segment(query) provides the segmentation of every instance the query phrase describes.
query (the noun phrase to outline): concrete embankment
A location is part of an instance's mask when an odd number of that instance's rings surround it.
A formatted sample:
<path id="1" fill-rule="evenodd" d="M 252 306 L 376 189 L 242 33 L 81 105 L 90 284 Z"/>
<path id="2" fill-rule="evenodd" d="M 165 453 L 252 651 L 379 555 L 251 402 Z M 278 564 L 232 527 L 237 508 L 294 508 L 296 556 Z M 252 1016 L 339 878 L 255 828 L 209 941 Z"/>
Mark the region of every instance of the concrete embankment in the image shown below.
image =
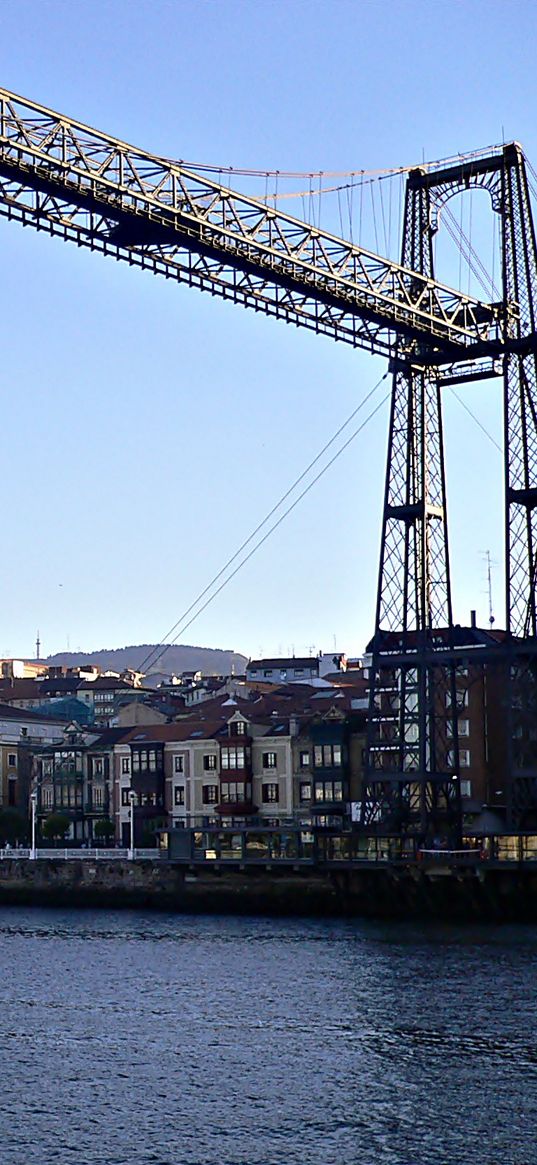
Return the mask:
<path id="1" fill-rule="evenodd" d="M 0 904 L 122 908 L 140 907 L 191 913 L 220 913 L 339 917 L 493 921 L 537 921 L 537 870 L 493 867 L 459 872 L 446 869 L 424 869 L 413 866 L 321 871 L 267 871 L 260 868 L 241 870 L 217 870 L 211 867 L 194 872 L 164 860 L 39 860 L 35 862 L 16 858 L 0 861 Z"/>

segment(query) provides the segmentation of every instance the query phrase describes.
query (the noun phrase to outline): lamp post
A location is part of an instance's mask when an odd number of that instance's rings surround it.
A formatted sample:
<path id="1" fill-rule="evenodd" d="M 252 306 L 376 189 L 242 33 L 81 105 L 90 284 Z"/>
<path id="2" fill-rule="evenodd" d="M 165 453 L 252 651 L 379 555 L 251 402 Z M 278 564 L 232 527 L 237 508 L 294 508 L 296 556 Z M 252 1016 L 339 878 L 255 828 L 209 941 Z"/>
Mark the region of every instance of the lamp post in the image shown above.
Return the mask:
<path id="1" fill-rule="evenodd" d="M 130 861 L 134 860 L 134 808 L 136 796 L 135 792 L 131 788 L 128 795 L 130 806 L 130 845 L 128 857 Z"/>
<path id="2" fill-rule="evenodd" d="M 36 860 L 37 855 L 36 848 L 36 817 L 37 795 L 37 790 L 33 789 L 30 796 L 31 808 L 31 841 L 30 860 Z"/>

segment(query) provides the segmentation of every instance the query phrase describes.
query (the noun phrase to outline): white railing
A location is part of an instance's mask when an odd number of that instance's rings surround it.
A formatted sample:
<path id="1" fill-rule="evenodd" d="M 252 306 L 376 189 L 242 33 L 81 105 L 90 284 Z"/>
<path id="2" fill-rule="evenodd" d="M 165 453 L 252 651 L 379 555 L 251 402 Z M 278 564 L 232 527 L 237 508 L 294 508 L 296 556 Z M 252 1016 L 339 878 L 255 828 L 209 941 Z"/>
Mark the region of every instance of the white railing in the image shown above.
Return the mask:
<path id="1" fill-rule="evenodd" d="M 127 860 L 130 855 L 130 850 L 126 848 L 96 848 L 92 849 L 84 848 L 43 848 L 39 847 L 36 852 L 37 859 L 71 860 Z M 0 850 L 0 860 L 9 859 L 30 859 L 31 851 L 27 848 L 18 848 L 6 847 Z M 134 849 L 134 859 L 147 859 L 156 860 L 160 859 L 165 851 L 153 847 L 153 849 Z"/>

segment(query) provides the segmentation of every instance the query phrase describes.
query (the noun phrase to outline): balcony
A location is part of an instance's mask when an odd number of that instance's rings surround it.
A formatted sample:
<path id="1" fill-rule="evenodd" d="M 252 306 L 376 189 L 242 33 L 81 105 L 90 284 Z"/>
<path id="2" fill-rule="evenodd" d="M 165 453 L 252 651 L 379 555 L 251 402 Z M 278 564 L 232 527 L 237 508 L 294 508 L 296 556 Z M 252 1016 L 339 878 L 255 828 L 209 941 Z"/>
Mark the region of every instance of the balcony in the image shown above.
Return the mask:
<path id="1" fill-rule="evenodd" d="M 250 799 L 240 801 L 224 801 L 219 803 L 215 806 L 216 812 L 223 816 L 238 817 L 249 816 L 258 812 L 257 808 Z"/>
<path id="2" fill-rule="evenodd" d="M 331 798 L 332 799 L 318 800 L 311 803 L 311 813 L 315 815 L 331 814 L 346 815 L 349 811 L 348 802 L 344 800 Z"/>
<path id="3" fill-rule="evenodd" d="M 156 817 L 161 818 L 167 815 L 166 811 L 162 802 L 160 804 L 152 805 L 136 805 L 134 808 L 134 816 L 135 824 L 138 822 L 144 822 Z"/>
<path id="4" fill-rule="evenodd" d="M 164 775 L 162 771 L 146 771 L 132 774 L 131 781 L 131 787 L 137 795 L 144 794 L 161 794 L 163 790 Z"/>
<path id="5" fill-rule="evenodd" d="M 84 774 L 82 770 L 72 768 L 55 766 L 52 772 L 45 775 L 42 778 L 44 782 L 55 782 L 84 781 Z"/>

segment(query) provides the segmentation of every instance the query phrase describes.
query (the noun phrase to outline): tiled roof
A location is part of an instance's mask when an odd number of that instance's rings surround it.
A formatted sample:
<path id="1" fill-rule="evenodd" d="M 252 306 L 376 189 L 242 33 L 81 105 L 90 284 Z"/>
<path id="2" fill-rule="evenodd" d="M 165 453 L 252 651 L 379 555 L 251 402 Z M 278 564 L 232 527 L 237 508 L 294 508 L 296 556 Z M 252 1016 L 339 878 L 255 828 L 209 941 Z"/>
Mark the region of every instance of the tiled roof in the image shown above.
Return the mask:
<path id="1" fill-rule="evenodd" d="M 22 724 L 40 722 L 38 723 L 49 725 L 54 723 L 64 725 L 69 722 L 64 719 L 56 719 L 52 717 L 45 717 L 36 712 L 26 709 L 14 707 L 8 704 L 0 703 L 0 719 L 6 720 L 10 719 L 22 722 Z"/>
<path id="2" fill-rule="evenodd" d="M 128 728 L 123 727 L 117 728 L 110 728 L 103 731 L 98 735 L 97 739 L 92 742 L 89 746 L 91 751 L 104 749 L 122 741 L 122 739 L 132 732 L 130 725 Z M 91 734 L 92 730 L 90 729 L 87 731 Z"/>
<path id="3" fill-rule="evenodd" d="M 222 720 L 214 720 L 202 722 L 189 719 L 169 724 L 149 725 L 140 725 L 130 728 L 122 738 L 121 743 L 138 743 L 142 744 L 159 743 L 169 743 L 177 741 L 184 741 L 210 739 L 216 736 L 226 722 Z"/>
<path id="4" fill-rule="evenodd" d="M 15 679 L 6 679 L 0 680 L 0 699 L 11 700 L 29 700 L 33 699 L 42 700 L 54 695 L 72 694 L 76 691 L 79 685 L 78 679 L 70 677 L 60 677 L 56 679 L 36 680 L 31 678 Z"/>

